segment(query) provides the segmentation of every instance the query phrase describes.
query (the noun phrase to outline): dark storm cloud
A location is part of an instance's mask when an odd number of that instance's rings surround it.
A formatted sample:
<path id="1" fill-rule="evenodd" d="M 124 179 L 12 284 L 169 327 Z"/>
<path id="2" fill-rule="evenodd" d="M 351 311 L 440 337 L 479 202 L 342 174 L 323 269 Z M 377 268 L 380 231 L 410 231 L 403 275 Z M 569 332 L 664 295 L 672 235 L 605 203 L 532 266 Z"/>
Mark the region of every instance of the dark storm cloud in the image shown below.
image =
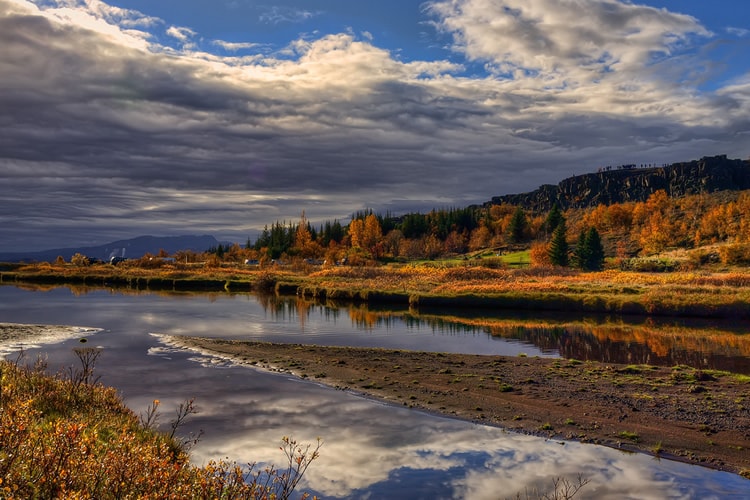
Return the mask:
<path id="1" fill-rule="evenodd" d="M 354 211 L 367 207 L 396 213 L 483 202 L 498 194 L 523 191 L 647 151 L 645 162 L 684 160 L 694 154 L 746 154 L 748 87 L 738 84 L 710 94 L 656 79 L 650 66 L 637 78 L 638 60 L 648 49 L 662 54 L 667 30 L 703 33 L 694 20 L 646 11 L 650 36 L 641 37 L 632 52 L 623 51 L 617 56 L 628 64 L 590 80 L 590 69 L 580 69 L 581 53 L 555 49 L 555 69 L 545 77 L 543 64 L 515 77 L 462 77 L 462 67 L 444 61 L 403 63 L 373 44 L 346 33 L 292 42 L 283 55 L 219 56 L 192 49 L 177 50 L 156 43 L 157 36 L 137 28 L 166 24 L 96 2 L 41 10 L 22 0 L 0 0 L 0 197 L 5 249 L 58 246 L 54 227 L 73 240 L 100 241 L 144 234 L 217 233 L 242 240 L 275 219 L 295 220 L 303 209 L 311 220 L 346 219 Z M 506 35 L 488 29 L 480 0 L 465 0 L 462 9 L 441 11 L 444 28 L 454 30 L 468 56 L 502 64 Z M 549 46 L 574 47 L 573 32 L 560 28 L 546 34 Z M 535 47 L 525 45 L 513 65 L 534 60 Z M 472 46 L 475 33 L 484 31 L 496 45 Z M 187 31 L 169 26 L 173 36 Z M 524 16 L 512 27 L 523 30 Z M 596 31 L 611 42 L 611 34 Z"/>

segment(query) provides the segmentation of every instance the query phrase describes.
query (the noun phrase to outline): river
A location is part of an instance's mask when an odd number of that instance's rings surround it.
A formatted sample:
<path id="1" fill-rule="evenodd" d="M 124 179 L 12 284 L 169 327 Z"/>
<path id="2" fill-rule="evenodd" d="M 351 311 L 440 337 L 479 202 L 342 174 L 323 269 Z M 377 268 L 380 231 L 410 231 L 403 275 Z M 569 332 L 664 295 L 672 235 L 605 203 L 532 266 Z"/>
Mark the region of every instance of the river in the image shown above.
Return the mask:
<path id="1" fill-rule="evenodd" d="M 613 323 L 617 338 L 604 339 L 600 322 L 588 334 L 584 327 L 593 319 L 553 318 L 541 324 L 504 317 L 430 313 L 418 314 L 407 311 L 373 311 L 360 307 L 330 307 L 290 299 L 278 300 L 247 294 L 173 294 L 59 287 L 46 290 L 0 286 L 0 322 L 72 325 L 103 329 L 86 337 L 88 345 L 103 349 L 96 371 L 104 384 L 116 386 L 135 413 L 143 413 L 154 399 L 160 399 L 164 425 L 181 402 L 194 397 L 199 411 L 181 428 L 185 434 L 204 432 L 191 454 L 196 464 L 223 457 L 242 463 L 281 463 L 280 438 L 288 435 L 303 443 L 323 439 L 321 457 L 312 464 L 299 489 L 326 498 L 452 498 L 481 499 L 514 498 L 531 490 L 549 491 L 555 478 L 575 479 L 580 473 L 590 481 L 575 498 L 746 498 L 750 482 L 736 475 L 592 445 L 519 435 L 496 428 L 431 415 L 371 400 L 284 375 L 235 366 L 161 345 L 155 333 L 266 341 L 383 347 L 431 351 L 534 356 L 566 356 L 571 349 L 578 354 L 597 351 L 590 344 L 615 345 L 608 353 L 620 353 L 625 334 L 638 336 L 642 330 L 664 330 L 658 345 L 642 343 L 633 356 L 665 357 L 666 362 L 691 346 L 706 346 L 700 338 L 684 343 L 686 328 L 695 336 L 696 327 L 643 321 Z M 745 337 L 727 328 L 719 328 L 718 354 L 706 352 L 682 356 L 697 363 L 744 364 Z M 50 370 L 62 370 L 77 363 L 72 349 L 81 345 L 78 338 L 26 349 L 26 359 L 46 355 Z"/>

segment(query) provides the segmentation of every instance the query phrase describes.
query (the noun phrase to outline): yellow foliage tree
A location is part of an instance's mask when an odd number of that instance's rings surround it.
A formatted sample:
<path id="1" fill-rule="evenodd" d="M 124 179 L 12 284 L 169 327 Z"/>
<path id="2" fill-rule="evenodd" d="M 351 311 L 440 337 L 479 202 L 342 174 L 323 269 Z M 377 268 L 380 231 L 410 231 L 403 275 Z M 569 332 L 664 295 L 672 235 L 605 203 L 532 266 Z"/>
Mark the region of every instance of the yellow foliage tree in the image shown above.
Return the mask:
<path id="1" fill-rule="evenodd" d="M 350 240 L 350 244 L 352 248 L 363 248 L 364 226 L 364 221 L 361 219 L 355 219 L 350 222 L 348 230 Z"/>
<path id="2" fill-rule="evenodd" d="M 361 246 L 366 249 L 371 251 L 375 255 L 377 254 L 376 249 L 377 245 L 381 242 L 383 235 L 381 226 L 377 218 L 374 214 L 370 214 L 365 218 L 362 230 Z"/>

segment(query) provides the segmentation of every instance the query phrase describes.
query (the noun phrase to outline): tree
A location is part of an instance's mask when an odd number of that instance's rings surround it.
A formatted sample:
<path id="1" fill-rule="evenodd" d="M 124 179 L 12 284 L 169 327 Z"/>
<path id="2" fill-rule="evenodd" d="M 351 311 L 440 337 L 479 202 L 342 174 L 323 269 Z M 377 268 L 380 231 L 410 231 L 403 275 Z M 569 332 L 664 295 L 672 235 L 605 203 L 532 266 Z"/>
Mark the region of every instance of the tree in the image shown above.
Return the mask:
<path id="1" fill-rule="evenodd" d="M 589 251 L 586 239 L 587 234 L 586 230 L 582 230 L 579 235 L 575 248 L 573 252 L 573 262 L 574 266 L 580 269 L 586 269 L 586 266 L 589 259 Z"/>
<path id="2" fill-rule="evenodd" d="M 522 207 L 517 207 L 509 224 L 508 229 L 508 235 L 511 242 L 516 243 L 522 242 L 524 240 L 528 225 L 525 213 Z"/>
<path id="3" fill-rule="evenodd" d="M 568 250 L 568 246 L 566 238 L 566 226 L 563 218 L 557 225 L 553 234 L 549 249 L 549 258 L 552 265 L 564 267 L 569 265 Z"/>
<path id="4" fill-rule="evenodd" d="M 363 246 L 364 220 L 360 219 L 354 219 L 349 223 L 348 231 L 350 239 L 350 243 L 352 248 L 362 248 Z"/>
<path id="5" fill-rule="evenodd" d="M 468 244 L 469 250 L 474 251 L 485 249 L 489 246 L 492 237 L 492 233 L 483 222 L 478 228 L 471 232 L 470 239 Z"/>
<path id="6" fill-rule="evenodd" d="M 307 219 L 303 209 L 300 220 L 295 233 L 294 244 L 295 248 L 296 246 L 297 251 L 301 252 L 309 246 L 313 239 L 310 231 Z"/>
<path id="7" fill-rule="evenodd" d="M 601 270 L 604 262 L 604 250 L 600 236 L 596 228 L 592 227 L 587 231 L 581 231 L 574 253 L 574 262 L 577 267 L 583 270 L 592 271 Z"/>
<path id="8" fill-rule="evenodd" d="M 591 227 L 588 232 L 586 238 L 586 244 L 588 248 L 588 253 L 587 270 L 601 270 L 603 267 L 605 255 L 601 238 L 599 233 L 595 227 Z"/>
<path id="9" fill-rule="evenodd" d="M 564 223 L 564 217 L 560 209 L 556 203 L 550 211 L 545 220 L 544 224 L 544 228 L 548 234 L 553 234 L 558 225 L 562 222 Z"/>
<path id="10" fill-rule="evenodd" d="M 383 237 L 382 230 L 379 220 L 374 214 L 370 214 L 365 218 L 364 222 L 362 238 L 362 246 L 366 249 L 370 250 L 371 253 L 377 257 L 376 246 L 379 244 Z"/>

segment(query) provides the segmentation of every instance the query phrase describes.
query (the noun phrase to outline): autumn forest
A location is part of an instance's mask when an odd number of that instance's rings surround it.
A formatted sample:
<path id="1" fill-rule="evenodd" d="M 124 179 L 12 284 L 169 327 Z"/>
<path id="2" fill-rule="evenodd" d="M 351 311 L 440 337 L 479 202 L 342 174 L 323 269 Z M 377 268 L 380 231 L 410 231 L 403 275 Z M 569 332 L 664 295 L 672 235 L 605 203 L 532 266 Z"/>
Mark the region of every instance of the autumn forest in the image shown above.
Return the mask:
<path id="1" fill-rule="evenodd" d="M 750 212 L 750 191 L 730 191 L 671 198 L 663 191 L 657 191 L 642 202 L 630 202 L 561 211 L 556 207 L 547 212 L 536 213 L 506 203 L 455 209 L 434 210 L 426 214 L 413 213 L 398 217 L 365 211 L 354 214 L 349 225 L 344 227 L 339 221 L 327 222 L 316 229 L 303 214 L 298 222 L 277 222 L 266 228 L 254 242 L 249 240 L 244 248 L 237 244 L 228 248 L 211 249 L 218 259 L 225 261 L 257 260 L 261 263 L 276 260 L 309 259 L 363 265 L 379 262 L 466 257 L 490 251 L 497 254 L 529 249 L 531 264 L 537 266 L 554 264 L 580 267 L 575 252 L 585 236 L 594 230 L 600 238 L 604 257 L 615 266 L 697 265 L 713 262 L 741 264 L 750 262 L 750 221 L 741 216 Z M 561 235 L 571 257 L 568 261 L 560 261 L 555 235 L 558 228 L 558 246 Z M 652 257 L 666 253 L 672 257 L 657 261 Z"/>

